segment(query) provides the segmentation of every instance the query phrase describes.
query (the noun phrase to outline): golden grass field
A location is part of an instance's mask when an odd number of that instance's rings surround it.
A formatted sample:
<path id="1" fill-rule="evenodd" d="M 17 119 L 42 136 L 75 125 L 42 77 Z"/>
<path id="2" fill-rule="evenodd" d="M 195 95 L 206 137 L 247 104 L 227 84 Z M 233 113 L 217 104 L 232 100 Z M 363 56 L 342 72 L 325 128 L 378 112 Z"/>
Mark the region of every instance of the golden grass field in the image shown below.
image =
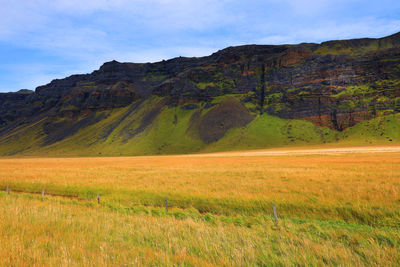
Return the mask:
<path id="1" fill-rule="evenodd" d="M 132 266 L 141 265 L 224 266 L 315 265 L 400 266 L 400 147 L 378 148 L 338 150 L 275 150 L 195 155 L 93 158 L 0 158 L 0 186 L 3 191 L 9 184 L 11 195 L 0 193 L 0 266 L 82 266 L 101 265 Z M 279 221 L 275 226 L 272 216 L 272 203 L 277 206 Z M 168 198 L 170 208 L 167 214 L 164 208 L 164 197 Z M 101 203 L 97 205 L 96 194 L 101 195 Z M 47 196 L 40 196 L 43 187 Z"/>

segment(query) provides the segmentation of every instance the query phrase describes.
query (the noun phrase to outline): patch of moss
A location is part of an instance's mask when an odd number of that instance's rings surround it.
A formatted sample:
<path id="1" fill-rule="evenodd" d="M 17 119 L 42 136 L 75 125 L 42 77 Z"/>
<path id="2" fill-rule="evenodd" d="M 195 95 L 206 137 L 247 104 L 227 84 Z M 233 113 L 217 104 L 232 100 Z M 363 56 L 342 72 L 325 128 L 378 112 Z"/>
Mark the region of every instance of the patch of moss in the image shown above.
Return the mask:
<path id="1" fill-rule="evenodd" d="M 309 144 L 318 144 L 336 141 L 336 132 L 325 127 L 319 127 L 307 121 L 295 120 L 286 120 L 265 114 L 259 116 L 248 125 L 244 127 L 232 129 L 221 139 L 212 146 L 207 147 L 205 151 L 217 151 L 228 150 L 247 149 L 271 147 L 285 146 L 289 145 L 291 146 Z"/>
<path id="2" fill-rule="evenodd" d="M 398 113 L 390 115 L 378 117 L 369 121 L 365 121 L 345 130 L 339 134 L 340 143 L 355 144 L 387 144 L 400 143 L 400 117 Z"/>

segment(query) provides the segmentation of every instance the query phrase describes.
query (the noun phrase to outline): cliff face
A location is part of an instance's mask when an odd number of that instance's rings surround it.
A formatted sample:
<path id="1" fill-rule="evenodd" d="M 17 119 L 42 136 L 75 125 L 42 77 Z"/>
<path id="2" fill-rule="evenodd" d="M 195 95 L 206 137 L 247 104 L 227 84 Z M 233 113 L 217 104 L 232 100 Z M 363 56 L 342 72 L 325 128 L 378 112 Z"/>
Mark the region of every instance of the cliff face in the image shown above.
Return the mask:
<path id="1" fill-rule="evenodd" d="M 24 117 L 30 115 L 28 106 L 30 102 L 28 101 L 29 97 L 35 92 L 28 90 L 22 90 L 12 93 L 0 93 L 0 127 L 4 126 L 16 120 L 21 117 Z"/>
<path id="2" fill-rule="evenodd" d="M 155 97 L 163 98 L 162 106 L 186 109 L 199 109 L 210 108 L 218 97 L 227 96 L 235 96 L 243 106 L 238 108 L 236 104 L 232 105 L 233 115 L 240 109 L 247 123 L 258 114 L 265 113 L 287 119 L 298 119 L 307 120 L 319 126 L 326 126 L 332 129 L 341 131 L 358 123 L 382 115 L 400 112 L 400 33 L 380 39 L 361 39 L 327 42 L 320 44 L 281 45 L 277 46 L 253 45 L 226 48 L 209 56 L 200 58 L 177 58 L 161 62 L 141 64 L 112 62 L 107 62 L 98 70 L 90 74 L 70 76 L 37 88 L 35 92 L 21 91 L 16 93 L 0 94 L 0 135 L 19 125 L 34 122 L 44 118 L 57 118 L 64 117 L 72 119 L 95 112 L 125 107 Z M 229 113 L 226 103 L 223 110 Z M 213 112 L 214 116 L 218 117 L 217 112 Z M 228 121 L 234 121 L 233 117 Z"/>

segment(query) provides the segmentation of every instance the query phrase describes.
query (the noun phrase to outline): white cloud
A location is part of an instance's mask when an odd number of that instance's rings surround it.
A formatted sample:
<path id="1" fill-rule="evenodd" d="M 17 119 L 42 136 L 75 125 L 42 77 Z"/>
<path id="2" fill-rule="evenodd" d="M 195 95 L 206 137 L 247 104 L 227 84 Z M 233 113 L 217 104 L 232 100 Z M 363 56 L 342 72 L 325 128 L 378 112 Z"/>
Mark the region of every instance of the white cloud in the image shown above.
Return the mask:
<path id="1" fill-rule="evenodd" d="M 279 44 L 288 43 L 293 44 L 303 42 L 315 42 L 317 43 L 325 41 L 343 39 L 363 38 L 364 37 L 377 38 L 386 36 L 398 32 L 400 29 L 400 20 L 391 20 L 377 19 L 372 17 L 368 17 L 357 21 L 345 21 L 341 22 L 331 21 L 324 21 L 315 26 L 302 29 L 296 29 L 287 28 L 286 35 L 274 35 L 266 36 L 257 40 L 257 43 L 262 44 Z"/>
<path id="2" fill-rule="evenodd" d="M 105 61 L 115 59 L 120 61 L 151 62 L 178 56 L 201 56 L 208 55 L 227 46 L 252 43 L 269 44 L 308 42 L 319 42 L 327 40 L 360 37 L 379 37 L 400 31 L 400 16 L 385 17 L 386 12 L 378 13 L 378 3 L 359 0 L 250 0 L 246 1 L 234 0 L 86 0 L 0 0 L 0 42 L 4 44 L 41 52 L 54 58 L 55 62 L 33 71 L 23 67 L 20 71 L 15 70 L 15 80 L 23 79 L 25 84 L 32 84 L 31 88 L 54 74 L 47 72 L 55 65 L 61 65 L 55 69 L 54 76 L 60 77 L 73 71 L 89 72 L 98 67 Z M 382 6 L 387 6 L 387 10 L 398 10 L 400 6 L 396 1 L 382 0 Z M 359 7 L 362 12 L 356 16 L 349 10 Z M 21 75 L 22 71 L 28 75 Z"/>

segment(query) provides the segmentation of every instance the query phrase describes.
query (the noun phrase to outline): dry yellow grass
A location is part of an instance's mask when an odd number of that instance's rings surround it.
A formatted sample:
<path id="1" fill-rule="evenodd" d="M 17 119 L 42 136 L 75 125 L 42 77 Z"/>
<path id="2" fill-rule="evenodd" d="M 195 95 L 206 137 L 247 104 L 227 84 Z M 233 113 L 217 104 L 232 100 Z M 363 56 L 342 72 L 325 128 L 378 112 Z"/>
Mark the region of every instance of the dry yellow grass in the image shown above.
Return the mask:
<path id="1" fill-rule="evenodd" d="M 369 204 L 386 206 L 399 204 L 400 196 L 400 152 L 393 153 L 366 153 L 331 155 L 290 155 L 240 156 L 233 157 L 228 155 L 217 157 L 212 155 L 199 157 L 187 156 L 172 156 L 97 158 L 52 158 L 0 159 L 0 183 L 4 186 L 8 184 L 37 185 L 50 186 L 55 185 L 64 187 L 105 188 L 112 192 L 125 191 L 143 191 L 170 194 L 177 194 L 213 198 L 255 199 L 281 201 L 305 201 L 315 198 L 321 203 L 351 202 L 357 205 Z"/>
<path id="2" fill-rule="evenodd" d="M 203 155 L 99 158 L 0 158 L 0 183 L 3 189 L 8 183 L 13 191 L 40 192 L 43 187 L 46 192 L 61 195 L 78 195 L 81 201 L 58 197 L 43 198 L 33 194 L 0 193 L 0 265 L 24 266 L 29 265 L 75 266 L 104 265 L 172 265 L 207 266 L 236 265 L 247 266 L 308 264 L 313 265 L 378 265 L 395 266 L 400 264 L 400 152 L 377 151 L 365 153 L 346 153 L 249 154 L 231 153 Z M 279 228 L 275 229 L 271 217 L 271 203 L 277 204 L 280 220 Z M 166 195 L 172 208 L 168 215 L 161 209 Z M 95 203 L 96 192 L 101 192 L 101 206 Z"/>
<path id="3" fill-rule="evenodd" d="M 92 208 L 60 201 L 50 198 L 44 201 L 26 196 L 0 196 L 0 266 L 173 266 L 272 266 L 306 265 L 315 266 L 327 265 L 366 266 L 395 266 L 400 263 L 399 244 L 400 232 L 347 225 L 332 225 L 315 222 L 295 223 L 285 220 L 281 222 L 279 228 L 275 228 L 271 220 L 265 220 L 250 228 L 219 222 L 212 224 L 200 220 L 188 219 L 180 220 L 169 217 L 160 217 L 112 212 L 96 207 Z"/>

